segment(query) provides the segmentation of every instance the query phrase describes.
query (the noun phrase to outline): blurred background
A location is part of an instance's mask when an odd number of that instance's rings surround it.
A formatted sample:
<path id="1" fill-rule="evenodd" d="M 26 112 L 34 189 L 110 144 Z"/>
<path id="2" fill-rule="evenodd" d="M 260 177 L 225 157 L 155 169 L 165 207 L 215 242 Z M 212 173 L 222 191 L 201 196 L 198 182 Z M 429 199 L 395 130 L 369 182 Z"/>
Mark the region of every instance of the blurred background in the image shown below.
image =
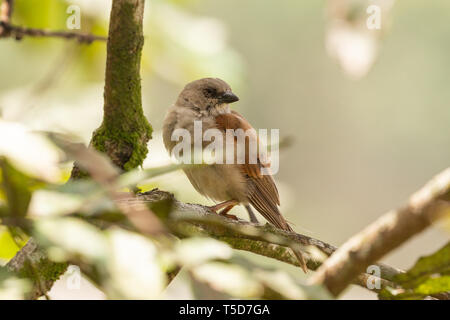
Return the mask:
<path id="1" fill-rule="evenodd" d="M 241 100 L 233 106 L 257 128 L 279 128 L 281 137 L 287 137 L 292 143 L 281 150 L 280 169 L 276 179 L 281 193 L 282 211 L 297 231 L 338 246 L 389 209 L 400 206 L 432 176 L 450 164 L 450 80 L 449 37 L 450 3 L 445 0 L 374 1 L 214 0 L 146 0 L 144 51 L 142 61 L 143 110 L 155 130 L 144 167 L 158 166 L 170 161 L 163 146 L 160 132 L 164 114 L 187 82 L 204 77 L 219 77 L 227 81 Z M 100 125 L 102 115 L 104 74 L 106 46 L 100 41 L 86 46 L 67 40 L 25 38 L 21 40 L 0 39 L 0 112 L 4 120 L 17 121 L 35 129 L 67 132 L 77 135 L 88 144 L 93 130 Z M 107 35 L 110 0 L 16 0 L 12 21 L 16 25 L 57 30 L 66 29 L 67 7 L 73 3 L 81 7 L 81 31 Z M 419 256 L 434 252 L 449 239 L 448 229 L 442 224 L 429 229 L 390 254 L 382 261 L 399 268 L 409 268 Z M 147 182 L 143 189 L 156 187 L 172 192 L 183 202 L 209 203 L 198 195 L 181 172 L 175 172 Z M 58 283 L 49 295 L 53 298 L 103 298 L 103 294 L 84 281 L 81 291 L 68 291 Z M 366 24 L 368 4 L 377 4 L 381 9 L 381 29 L 369 30 Z M 14 245 L 0 232 L 0 258 L 9 259 L 15 252 Z M 376 295 L 354 286 L 341 298 L 348 299 L 374 299 Z M 299 279 L 304 276 L 297 269 L 265 258 L 246 255 L 264 264 L 280 266 Z M 168 287 L 172 298 L 189 298 L 188 293 L 175 281 Z M 234 214 L 246 216 L 240 209 L 233 209 Z"/>

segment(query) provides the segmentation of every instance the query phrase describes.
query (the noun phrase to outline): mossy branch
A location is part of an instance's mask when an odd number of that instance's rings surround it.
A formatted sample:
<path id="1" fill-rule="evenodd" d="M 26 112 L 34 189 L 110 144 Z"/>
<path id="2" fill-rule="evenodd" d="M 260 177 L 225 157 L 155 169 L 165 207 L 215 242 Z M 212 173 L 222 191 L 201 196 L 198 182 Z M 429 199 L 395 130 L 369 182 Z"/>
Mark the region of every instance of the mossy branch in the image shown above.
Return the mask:
<path id="1" fill-rule="evenodd" d="M 147 143 L 151 137 L 152 129 L 143 112 L 141 94 L 140 61 L 144 39 L 143 34 L 143 22 L 144 0 L 113 0 L 110 18 L 104 93 L 104 114 L 102 124 L 94 133 L 90 144 L 97 150 L 107 154 L 114 164 L 122 170 L 130 170 L 142 165 L 148 151 Z M 79 178 L 87 175 L 75 164 L 72 174 L 72 178 Z"/>
<path id="2" fill-rule="evenodd" d="M 320 251 L 326 258 L 335 252 L 337 248 L 320 240 L 303 235 L 284 231 L 267 224 L 263 225 L 254 224 L 247 221 L 230 219 L 212 212 L 208 207 L 196 204 L 188 204 L 176 200 L 172 194 L 156 189 L 139 195 L 138 198 L 129 198 L 130 205 L 136 201 L 145 201 L 162 219 L 173 233 L 178 237 L 203 236 L 211 237 L 227 243 L 235 249 L 246 251 L 278 260 L 299 267 L 298 261 L 289 247 L 298 246 L 303 248 L 307 265 L 310 270 L 317 270 L 323 262 L 320 258 L 310 252 L 314 250 Z M 380 280 L 381 288 L 387 285 L 395 286 L 391 281 L 394 276 L 404 271 L 382 264 L 376 264 L 380 269 L 380 279 L 372 275 L 362 273 L 355 279 L 354 283 L 369 290 L 376 291 L 379 289 L 368 289 L 367 281 Z M 161 203 L 170 203 L 170 208 L 161 209 Z M 161 210 L 169 215 L 161 217 Z"/>
<path id="3" fill-rule="evenodd" d="M 15 273 L 19 276 L 31 280 L 32 284 L 32 290 L 27 295 L 27 299 L 34 299 L 46 295 L 53 285 L 53 284 L 66 270 L 69 264 L 65 263 L 56 263 L 48 259 L 44 250 L 40 249 L 34 240 L 30 238 L 26 245 L 8 262 L 6 266 L 8 270 Z"/>

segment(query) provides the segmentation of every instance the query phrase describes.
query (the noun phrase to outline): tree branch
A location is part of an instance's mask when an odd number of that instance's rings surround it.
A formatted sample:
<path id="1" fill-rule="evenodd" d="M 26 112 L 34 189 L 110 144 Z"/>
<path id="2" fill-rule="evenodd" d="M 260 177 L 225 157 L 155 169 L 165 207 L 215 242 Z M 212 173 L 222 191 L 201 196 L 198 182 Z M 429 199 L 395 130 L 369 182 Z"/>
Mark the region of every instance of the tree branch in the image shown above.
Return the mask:
<path id="1" fill-rule="evenodd" d="M 140 69 L 141 53 L 144 41 L 143 32 L 143 22 L 144 0 L 113 0 L 110 18 L 104 93 L 104 112 L 102 125 L 93 133 L 91 144 L 95 149 L 108 155 L 114 164 L 121 169 L 128 170 L 135 168 L 141 165 L 148 152 L 147 143 L 151 137 L 152 129 L 143 113 L 141 97 L 141 86 Z M 72 174 L 72 178 L 79 178 L 87 175 L 75 165 Z"/>
<path id="2" fill-rule="evenodd" d="M 8 262 L 6 266 L 8 270 L 31 280 L 33 285 L 31 291 L 27 295 L 27 299 L 35 299 L 41 296 L 46 295 L 53 285 L 54 282 L 66 271 L 68 264 L 66 263 L 56 263 L 49 260 L 46 255 L 45 251 L 39 248 L 35 241 L 31 237 L 26 245 Z"/>
<path id="3" fill-rule="evenodd" d="M 227 243 L 233 248 L 250 252 L 278 260 L 296 266 L 300 266 L 290 247 L 299 245 L 304 252 L 307 265 L 310 270 L 317 270 L 323 261 L 314 254 L 314 250 L 320 251 L 326 257 L 337 251 L 335 247 L 320 240 L 303 235 L 284 231 L 267 224 L 263 225 L 254 224 L 243 220 L 234 220 L 218 215 L 205 206 L 194 204 L 183 203 L 175 199 L 172 194 L 156 189 L 139 195 L 137 198 L 133 196 L 121 197 L 119 206 L 122 208 L 126 206 L 132 207 L 144 203 L 152 209 L 162 203 L 170 203 L 170 208 L 165 208 L 172 213 L 162 218 L 172 233 L 181 238 L 196 236 L 208 236 Z M 381 271 L 380 278 L 362 272 L 354 281 L 355 284 L 378 293 L 378 289 L 368 289 L 367 282 L 379 281 L 382 289 L 387 286 L 396 287 L 391 281 L 394 276 L 404 271 L 382 264 L 377 264 Z M 15 271 L 20 270 L 25 267 L 26 256 L 33 255 L 37 247 L 31 239 L 31 245 L 27 244 L 10 262 Z M 60 264 L 50 262 L 44 265 L 59 268 L 64 272 Z M 32 297 L 37 297 L 37 293 L 42 294 L 46 292 L 38 287 Z M 52 281 L 46 280 L 44 288 L 51 289 Z M 48 261 L 41 252 L 39 258 Z M 31 246 L 31 250 L 25 249 Z"/>
<path id="4" fill-rule="evenodd" d="M 21 40 L 24 36 L 35 37 L 52 37 L 70 39 L 76 39 L 80 43 L 85 43 L 89 44 L 95 41 L 105 41 L 108 39 L 105 37 L 83 33 L 60 31 L 53 31 L 42 29 L 22 27 L 11 24 L 11 18 L 14 4 L 14 0 L 3 0 L 0 7 L 0 38 L 13 37 L 17 40 Z"/>
<path id="5" fill-rule="evenodd" d="M 139 195 L 138 199 L 128 198 L 130 204 L 136 201 L 145 201 L 151 206 L 157 203 L 169 200 L 173 203 L 173 211 L 165 220 L 167 225 L 172 232 L 179 237 L 198 236 L 208 236 L 225 242 L 235 249 L 247 251 L 275 259 L 296 266 L 300 266 L 289 246 L 301 246 L 305 254 L 305 259 L 310 270 L 317 270 L 322 262 L 311 253 L 311 247 L 327 256 L 336 251 L 335 247 L 320 240 L 303 235 L 284 231 L 276 228 L 268 224 L 264 225 L 253 224 L 247 221 L 230 219 L 212 212 L 208 207 L 196 204 L 186 204 L 175 199 L 172 194 L 156 189 Z M 404 271 L 382 264 L 377 264 L 381 271 L 381 288 L 387 285 L 396 287 L 391 281 L 394 276 Z M 367 280 L 377 280 L 377 277 L 362 273 L 354 282 L 367 289 Z"/>
<path id="6" fill-rule="evenodd" d="M 22 27 L 20 26 L 16 26 L 4 21 L 0 21 L 0 37 L 13 37 L 17 40 L 21 40 L 24 36 L 33 37 L 49 37 L 53 38 L 76 39 L 80 43 L 84 43 L 89 44 L 95 41 L 105 41 L 108 39 L 106 37 L 84 33 L 73 32 L 65 31 L 54 31 L 43 29 Z"/>
<path id="7" fill-rule="evenodd" d="M 334 296 L 338 296 L 359 273 L 365 270 L 368 266 L 399 246 L 407 240 L 425 229 L 438 219 L 450 213 L 450 167 L 435 177 L 420 190 L 411 197 L 409 203 L 404 207 L 398 210 L 388 212 L 362 231 L 351 238 L 334 253 L 318 270 L 309 280 L 314 284 L 324 284 Z"/>

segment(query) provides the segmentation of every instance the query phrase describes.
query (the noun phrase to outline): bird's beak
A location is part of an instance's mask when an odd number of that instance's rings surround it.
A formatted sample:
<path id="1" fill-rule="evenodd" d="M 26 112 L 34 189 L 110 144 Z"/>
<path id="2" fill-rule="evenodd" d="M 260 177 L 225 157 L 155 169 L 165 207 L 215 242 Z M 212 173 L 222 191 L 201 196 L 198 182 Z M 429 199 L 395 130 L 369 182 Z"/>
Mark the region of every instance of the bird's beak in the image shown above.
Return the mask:
<path id="1" fill-rule="evenodd" d="M 226 91 L 220 98 L 221 102 L 226 103 L 231 103 L 239 101 L 239 99 L 235 94 L 230 91 Z"/>

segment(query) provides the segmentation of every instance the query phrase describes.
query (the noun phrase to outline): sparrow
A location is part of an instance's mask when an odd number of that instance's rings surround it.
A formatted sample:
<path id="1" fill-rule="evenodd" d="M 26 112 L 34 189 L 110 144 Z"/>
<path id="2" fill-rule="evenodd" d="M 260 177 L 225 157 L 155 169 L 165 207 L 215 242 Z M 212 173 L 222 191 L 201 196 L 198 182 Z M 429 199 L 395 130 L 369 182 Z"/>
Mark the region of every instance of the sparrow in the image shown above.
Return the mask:
<path id="1" fill-rule="evenodd" d="M 291 227 L 279 211 L 280 200 L 278 191 L 273 178 L 270 174 L 263 174 L 263 169 L 267 169 L 270 164 L 265 161 L 261 161 L 259 153 L 256 161 L 249 161 L 249 157 L 246 153 L 244 163 L 215 163 L 199 166 L 191 165 L 185 166 L 183 170 L 193 186 L 201 194 L 219 204 L 209 207 L 216 213 L 227 216 L 228 211 L 238 204 L 244 205 L 248 212 L 251 222 L 259 223 L 251 208 L 252 205 L 269 223 L 282 230 L 293 232 Z M 226 129 L 239 129 L 255 131 L 249 122 L 239 113 L 230 109 L 229 105 L 240 100 L 225 81 L 217 78 L 204 78 L 187 84 L 179 95 L 174 105 L 169 108 L 163 123 L 163 140 L 165 147 L 170 155 L 178 141 L 172 135 L 176 129 L 186 129 L 193 137 L 194 133 L 194 121 L 201 121 L 203 132 L 209 129 L 218 129 L 224 136 L 223 141 L 225 141 Z M 303 270 L 307 272 L 306 263 L 300 251 L 291 248 L 294 252 Z M 245 138 L 245 144 L 253 142 L 261 145 L 256 134 Z M 249 149 L 247 144 L 244 149 L 247 154 Z M 193 145 L 195 139 L 191 139 Z M 235 140 L 236 144 L 240 143 Z"/>

